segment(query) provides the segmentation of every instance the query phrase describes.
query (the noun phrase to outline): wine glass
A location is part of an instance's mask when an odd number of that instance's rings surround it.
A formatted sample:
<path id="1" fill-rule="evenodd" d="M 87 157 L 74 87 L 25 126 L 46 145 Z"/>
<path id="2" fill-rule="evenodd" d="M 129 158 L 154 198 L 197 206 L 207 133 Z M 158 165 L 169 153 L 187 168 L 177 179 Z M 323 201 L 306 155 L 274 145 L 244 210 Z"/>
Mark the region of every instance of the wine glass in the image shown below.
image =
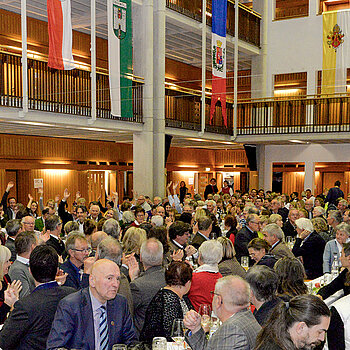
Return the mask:
<path id="1" fill-rule="evenodd" d="M 199 313 L 201 316 L 201 325 L 205 332 L 208 332 L 210 328 L 211 322 L 211 306 L 208 304 L 201 304 L 199 308 Z"/>
<path id="2" fill-rule="evenodd" d="M 178 346 L 183 346 L 185 334 L 184 329 L 183 319 L 174 319 L 172 326 L 171 338 L 175 341 Z"/>
<path id="3" fill-rule="evenodd" d="M 242 256 L 241 259 L 241 266 L 247 271 L 249 267 L 249 257 L 247 256 Z"/>

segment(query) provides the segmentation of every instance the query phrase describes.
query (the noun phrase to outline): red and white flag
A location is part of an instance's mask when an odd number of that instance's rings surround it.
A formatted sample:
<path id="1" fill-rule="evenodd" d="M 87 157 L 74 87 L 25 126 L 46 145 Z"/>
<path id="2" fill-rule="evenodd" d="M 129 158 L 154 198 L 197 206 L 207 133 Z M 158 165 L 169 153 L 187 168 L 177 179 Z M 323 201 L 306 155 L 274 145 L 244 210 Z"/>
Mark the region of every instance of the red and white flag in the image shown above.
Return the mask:
<path id="1" fill-rule="evenodd" d="M 72 52 L 72 35 L 71 12 L 71 4 L 70 0 L 47 0 L 48 23 L 49 43 L 49 53 L 48 66 L 55 69 L 66 70 L 70 70 L 75 68 Z"/>

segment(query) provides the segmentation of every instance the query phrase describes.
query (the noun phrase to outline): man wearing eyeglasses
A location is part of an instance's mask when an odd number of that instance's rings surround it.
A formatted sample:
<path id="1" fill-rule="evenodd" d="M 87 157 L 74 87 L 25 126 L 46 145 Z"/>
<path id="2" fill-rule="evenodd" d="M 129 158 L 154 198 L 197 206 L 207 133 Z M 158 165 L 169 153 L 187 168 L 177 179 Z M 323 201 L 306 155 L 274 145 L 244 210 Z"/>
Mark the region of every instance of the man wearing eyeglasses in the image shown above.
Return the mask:
<path id="1" fill-rule="evenodd" d="M 84 235 L 77 231 L 72 231 L 67 238 L 65 245 L 69 258 L 66 262 L 61 265 L 61 269 L 68 274 L 66 281 L 64 285 L 67 286 L 72 287 L 78 290 L 83 288 L 82 280 L 84 264 L 85 259 L 89 256 L 90 250 L 88 243 Z"/>
<path id="2" fill-rule="evenodd" d="M 254 349 L 257 335 L 261 328 L 249 308 L 250 296 L 250 288 L 247 282 L 240 277 L 230 275 L 217 280 L 213 294 L 212 308 L 215 314 L 221 320 L 222 324 L 211 337 L 208 342 L 201 324 L 201 317 L 194 309 L 187 312 L 184 318 L 184 326 L 190 330 L 186 335 L 186 340 L 192 349 L 199 350 L 226 349 L 235 350 L 233 349 L 248 350 Z"/>

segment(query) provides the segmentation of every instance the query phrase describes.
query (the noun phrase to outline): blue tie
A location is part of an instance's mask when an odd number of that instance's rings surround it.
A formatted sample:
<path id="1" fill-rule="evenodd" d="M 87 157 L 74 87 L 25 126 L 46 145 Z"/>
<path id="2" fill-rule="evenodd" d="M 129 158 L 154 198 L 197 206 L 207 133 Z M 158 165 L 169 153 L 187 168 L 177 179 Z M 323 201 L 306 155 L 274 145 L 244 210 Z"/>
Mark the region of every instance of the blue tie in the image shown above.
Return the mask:
<path id="1" fill-rule="evenodd" d="M 106 307 L 102 305 L 100 308 L 101 311 L 100 316 L 99 331 L 100 329 L 100 350 L 107 350 L 108 348 L 108 327 L 107 318 Z"/>

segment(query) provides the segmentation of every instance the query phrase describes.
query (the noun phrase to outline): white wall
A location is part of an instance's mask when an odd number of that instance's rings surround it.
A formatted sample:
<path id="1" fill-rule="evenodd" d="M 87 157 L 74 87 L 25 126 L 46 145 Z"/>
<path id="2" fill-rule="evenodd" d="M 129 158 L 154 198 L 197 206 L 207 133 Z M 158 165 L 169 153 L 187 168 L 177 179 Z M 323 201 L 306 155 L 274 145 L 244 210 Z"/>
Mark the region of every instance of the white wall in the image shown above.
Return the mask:
<path id="1" fill-rule="evenodd" d="M 272 189 L 272 169 L 273 163 L 280 162 L 305 162 L 305 173 L 309 171 L 313 173 L 312 170 L 315 162 L 349 162 L 350 144 L 336 144 L 329 145 L 312 144 L 308 145 L 266 145 L 265 148 L 264 177 L 264 190 Z M 312 176 L 313 180 L 305 174 L 305 179 L 309 178 L 309 180 L 304 183 L 304 188 L 314 188 L 314 175 Z"/>

